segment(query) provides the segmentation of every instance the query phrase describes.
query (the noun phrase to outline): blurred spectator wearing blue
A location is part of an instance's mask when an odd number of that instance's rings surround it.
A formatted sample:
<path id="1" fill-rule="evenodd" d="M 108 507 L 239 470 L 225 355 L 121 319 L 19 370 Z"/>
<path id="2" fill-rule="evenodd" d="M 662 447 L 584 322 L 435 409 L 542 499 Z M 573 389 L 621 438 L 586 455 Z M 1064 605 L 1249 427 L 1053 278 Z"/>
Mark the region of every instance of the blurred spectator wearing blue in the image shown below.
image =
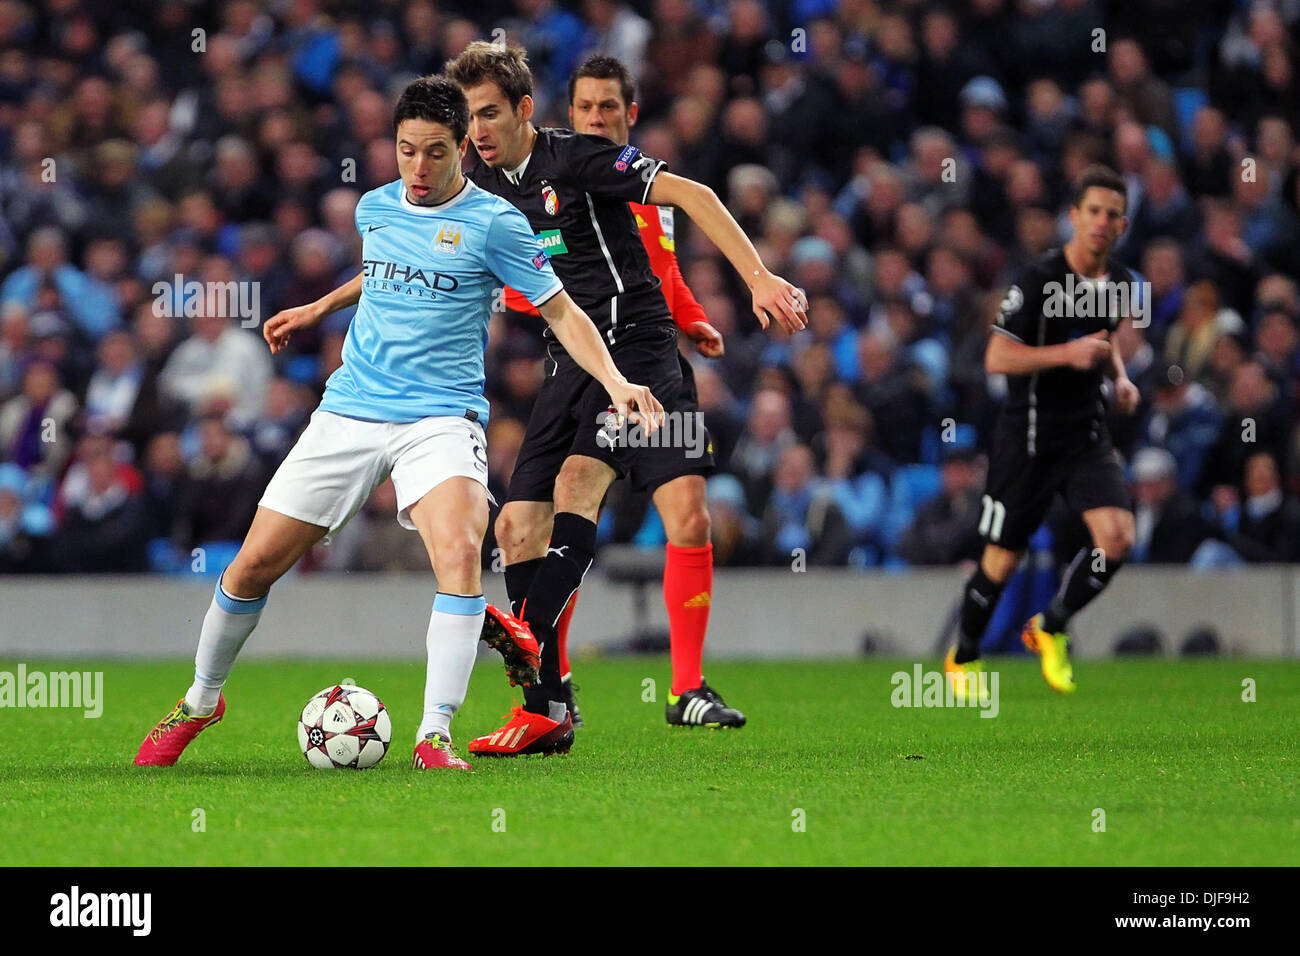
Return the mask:
<path id="1" fill-rule="evenodd" d="M 307 422 L 315 401 L 309 401 L 302 388 L 286 378 L 275 378 L 266 391 L 266 402 L 262 412 L 247 431 L 250 444 L 265 472 L 271 475 L 283 460 Z"/>
<path id="2" fill-rule="evenodd" d="M 1135 538 L 1129 560 L 1135 563 L 1156 564 L 1187 564 L 1197 549 L 1210 534 L 1210 529 L 1202 519 L 1196 499 L 1178 486 L 1177 465 L 1173 455 L 1161 448 L 1144 448 L 1135 455 L 1132 467 L 1135 501 Z"/>
<path id="3" fill-rule="evenodd" d="M 1172 159 L 1153 158 L 1146 165 L 1143 193 L 1140 202 L 1131 212 L 1129 229 L 1118 246 L 1116 256 L 1126 262 L 1140 262 L 1148 244 L 1155 239 L 1169 237 L 1177 238 L 1196 234 L 1200 226 L 1200 216 L 1193 201 L 1181 184 L 1177 167 Z"/>
<path id="4" fill-rule="evenodd" d="M 325 17 L 318 0 L 295 0 L 283 10 L 286 31 L 276 44 L 288 53 L 296 79 L 316 96 L 323 99 L 329 94 L 332 77 L 340 56 L 340 40 L 332 22 Z"/>
<path id="5" fill-rule="evenodd" d="M 538 94 L 539 108 L 544 112 L 567 102 L 567 82 L 584 54 L 584 40 L 587 28 L 581 19 L 552 0 L 514 0 L 519 17 L 506 20 L 503 26 L 510 41 L 525 46 Z"/>
<path id="6" fill-rule="evenodd" d="M 774 389 L 764 389 L 755 394 L 751 403 L 745 430 L 741 435 L 731 455 L 731 470 L 739 479 L 745 488 L 748 507 L 751 513 L 761 514 L 766 507 L 773 482 L 773 473 L 782 454 L 798 442 L 792 426 L 791 403 L 788 396 Z"/>
<path id="7" fill-rule="evenodd" d="M 1289 416 L 1281 389 L 1269 376 L 1260 361 L 1248 361 L 1234 370 L 1229 387 L 1223 418 L 1216 442 L 1212 446 L 1198 489 L 1203 494 L 1216 485 L 1237 483 L 1244 472 L 1246 459 L 1256 451 L 1268 451 L 1280 460 L 1286 455 L 1289 436 L 1295 421 Z"/>
<path id="8" fill-rule="evenodd" d="M 863 563 L 874 564 L 879 562 L 883 549 L 883 533 L 889 506 L 889 480 L 894 468 L 893 462 L 874 445 L 876 424 L 869 411 L 856 403 L 826 411 L 826 429 L 819 438 L 823 460 L 822 471 L 849 529 L 854 545 L 863 548 Z"/>
<path id="9" fill-rule="evenodd" d="M 1281 183 L 1268 167 L 1257 164 L 1254 177 L 1239 176 L 1233 177 L 1233 194 L 1242 215 L 1242 238 L 1246 245 L 1273 267 L 1279 267 L 1289 259 L 1288 255 L 1300 236 L 1296 218 L 1279 196 Z"/>
<path id="10" fill-rule="evenodd" d="M 841 565 L 845 563 L 852 546 L 850 531 L 836 502 L 834 492 L 825 480 L 817 475 L 811 450 L 805 445 L 793 445 L 780 454 L 773 478 L 773 488 L 762 518 L 762 541 L 767 563 L 788 566 L 801 559 L 807 565 Z"/>
<path id="11" fill-rule="evenodd" d="M 1227 566 L 1245 563 L 1283 563 L 1300 561 L 1300 503 L 1284 496 L 1278 463 L 1269 452 L 1257 452 L 1246 460 L 1241 493 L 1235 485 L 1222 485 L 1213 490 L 1210 501 L 1212 520 L 1213 548 L 1201 547 L 1193 558 L 1193 567 Z"/>
<path id="12" fill-rule="evenodd" d="M 855 381 L 859 376 L 856 329 L 849 323 L 845 310 L 834 296 L 820 296 L 810 299 L 808 332 L 813 342 L 825 345 L 830 351 L 834 364 L 836 378 L 848 382 Z"/>
<path id="13" fill-rule="evenodd" d="M 639 15 L 623 0 L 583 0 L 582 7 L 586 28 L 580 45 L 583 56 L 599 53 L 612 56 L 620 60 L 635 77 L 643 74 L 647 47 L 653 32 L 651 24 Z M 569 71 L 561 74 L 567 87 Z"/>
<path id="14" fill-rule="evenodd" d="M 143 485 L 142 495 L 151 519 L 150 526 L 150 540 L 162 539 L 164 546 L 168 546 L 176 516 L 180 488 L 187 469 L 181 451 L 180 436 L 174 432 L 165 431 L 153 435 L 146 446 L 141 462 Z"/>
<path id="15" fill-rule="evenodd" d="M 1168 331 L 1182 311 L 1186 285 L 1185 264 L 1182 250 L 1175 238 L 1164 237 L 1154 239 L 1147 245 L 1142 257 L 1142 278 L 1150 284 L 1151 301 L 1150 308 L 1150 323 L 1146 331 L 1148 339 L 1157 347 L 1161 347 Z"/>
<path id="16" fill-rule="evenodd" d="M 48 536 L 53 529 L 53 520 L 48 508 L 38 502 L 27 500 L 27 477 L 21 468 L 12 463 L 0 464 L 0 573 L 38 572 L 48 570 Z"/>
<path id="17" fill-rule="evenodd" d="M 1256 322 L 1255 339 L 1258 349 L 1256 359 L 1263 367 L 1270 379 L 1280 386 L 1289 381 L 1300 379 L 1300 329 L 1297 325 L 1297 316 L 1284 306 L 1276 305 L 1264 310 Z M 1288 410 L 1294 413 L 1294 406 Z"/>
<path id="18" fill-rule="evenodd" d="M 97 341 L 103 334 L 119 325 L 118 305 L 114 289 L 94 279 L 67 261 L 66 243 L 62 231 L 54 227 L 45 227 L 33 232 L 27 243 L 27 264 L 12 272 L 0 287 L 0 305 L 17 302 L 33 310 L 36 306 L 40 289 L 47 284 L 52 285 L 59 293 L 63 306 L 82 332 L 92 341 Z"/>
<path id="19" fill-rule="evenodd" d="M 1218 439 L 1223 418 L 1211 394 L 1200 384 L 1189 380 L 1181 366 L 1165 362 L 1154 380 L 1155 395 L 1148 418 L 1141 430 L 1139 441 L 1142 445 L 1166 449 L 1175 461 L 1179 486 L 1186 491 L 1193 491 L 1199 487 L 1207 458 Z"/>
<path id="20" fill-rule="evenodd" d="M 856 390 L 857 398 L 870 410 L 877 421 L 890 423 L 880 436 L 881 449 L 893 460 L 901 462 L 914 462 L 919 460 L 922 433 L 927 425 L 935 420 L 930 400 L 930 379 L 902 360 L 899 347 L 888 335 L 865 331 L 859 335 L 859 361 L 861 380 Z"/>
<path id="21" fill-rule="evenodd" d="M 118 331 L 110 333 L 103 338 L 98 349 L 99 363 L 89 382 L 86 393 L 85 412 L 88 422 L 112 432 L 120 431 L 128 422 L 137 399 L 144 374 L 144 369 L 136 354 L 134 341 L 128 332 Z"/>
<path id="22" fill-rule="evenodd" d="M 707 485 L 708 504 L 715 564 L 719 566 L 749 566 L 763 563 L 760 547 L 760 523 L 749 513 L 744 488 L 735 476 L 728 474 L 717 474 L 709 478 Z"/>
<path id="23" fill-rule="evenodd" d="M 981 456 L 977 449 L 970 444 L 963 446 L 954 444 L 945 449 L 940 467 L 941 485 L 939 494 L 920 506 L 910 528 L 904 533 L 897 547 L 898 556 L 913 565 L 949 565 L 968 560 L 978 561 L 983 551 L 983 541 L 977 530 L 983 479 L 980 466 Z"/>

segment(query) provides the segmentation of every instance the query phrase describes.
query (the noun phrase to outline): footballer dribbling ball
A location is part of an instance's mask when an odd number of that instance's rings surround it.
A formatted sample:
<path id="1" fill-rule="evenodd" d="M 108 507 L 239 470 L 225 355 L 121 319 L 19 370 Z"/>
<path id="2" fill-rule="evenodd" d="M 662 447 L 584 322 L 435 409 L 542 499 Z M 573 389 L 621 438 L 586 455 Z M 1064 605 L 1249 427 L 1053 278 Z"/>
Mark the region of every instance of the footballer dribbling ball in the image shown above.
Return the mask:
<path id="1" fill-rule="evenodd" d="M 375 694 L 356 685 L 342 684 L 325 688 L 311 698 L 303 709 L 298 724 L 298 737 L 301 749 L 308 762 L 317 769 L 347 768 L 366 769 L 378 763 L 386 753 L 391 739 L 391 720 L 383 704 Z"/>

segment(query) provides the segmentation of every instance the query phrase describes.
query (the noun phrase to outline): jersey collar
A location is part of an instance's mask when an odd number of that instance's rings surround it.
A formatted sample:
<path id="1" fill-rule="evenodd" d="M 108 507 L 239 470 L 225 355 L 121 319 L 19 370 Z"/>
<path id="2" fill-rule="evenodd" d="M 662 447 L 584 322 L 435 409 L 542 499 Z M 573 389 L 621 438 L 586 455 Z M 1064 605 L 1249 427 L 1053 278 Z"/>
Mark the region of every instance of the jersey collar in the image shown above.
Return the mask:
<path id="1" fill-rule="evenodd" d="M 472 183 L 466 176 L 462 189 L 449 199 L 440 204 L 427 206 L 414 204 L 408 198 L 403 183 L 400 189 L 400 204 L 404 210 L 421 215 L 440 215 L 466 197 L 471 189 Z"/>
<path id="2" fill-rule="evenodd" d="M 531 158 L 532 152 L 530 151 L 521 164 L 513 169 L 504 171 L 506 178 L 514 185 L 518 186 L 522 180 L 524 174 Z"/>

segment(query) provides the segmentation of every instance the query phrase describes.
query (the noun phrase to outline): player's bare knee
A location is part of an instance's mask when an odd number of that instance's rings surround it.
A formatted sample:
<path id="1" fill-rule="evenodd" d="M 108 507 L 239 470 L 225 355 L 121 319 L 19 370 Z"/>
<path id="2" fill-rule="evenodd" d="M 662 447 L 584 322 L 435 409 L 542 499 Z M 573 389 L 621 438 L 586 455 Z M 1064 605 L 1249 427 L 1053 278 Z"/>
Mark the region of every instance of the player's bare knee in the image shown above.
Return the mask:
<path id="1" fill-rule="evenodd" d="M 577 463 L 571 458 L 563 467 L 556 480 L 554 493 L 555 511 L 576 513 L 595 521 L 598 515 L 600 503 L 608 486 L 611 470 L 602 463 Z"/>
<path id="2" fill-rule="evenodd" d="M 676 547 L 695 548 L 704 547 L 710 542 L 711 524 L 707 508 L 700 506 L 687 508 L 678 513 L 665 517 L 665 523 L 668 540 Z"/>
<path id="3" fill-rule="evenodd" d="M 1015 566 L 1009 567 L 1000 563 L 992 566 L 985 566 L 985 575 L 991 581 L 999 585 L 1006 584 L 1010 577 Z"/>
<path id="4" fill-rule="evenodd" d="M 549 522 L 540 522 L 531 517 L 527 510 L 519 508 L 507 503 L 502 509 L 494 524 L 494 531 L 497 542 L 504 552 L 508 561 L 514 561 L 516 555 L 544 546 L 549 534 Z"/>
<path id="5" fill-rule="evenodd" d="M 268 552 L 260 549 L 252 550 L 242 549 L 223 573 L 221 583 L 224 590 L 233 597 L 246 598 L 255 598 L 264 595 L 279 577 L 278 564 Z"/>
<path id="6" fill-rule="evenodd" d="M 514 516 L 509 504 L 502 508 L 493 525 L 494 535 L 498 543 L 502 548 L 509 549 L 514 543 L 518 533 Z"/>
<path id="7" fill-rule="evenodd" d="M 467 531 L 440 538 L 435 546 L 433 560 L 435 572 L 442 588 L 445 582 L 462 581 L 473 576 L 473 572 L 481 566 L 481 537 L 477 539 Z"/>
<path id="8" fill-rule="evenodd" d="M 529 522 L 520 515 L 519 509 L 511 504 L 502 507 L 493 526 L 493 530 L 497 536 L 497 544 L 508 550 L 519 547 L 528 537 Z"/>
<path id="9" fill-rule="evenodd" d="M 985 550 L 981 559 L 981 566 L 986 576 L 992 581 L 999 584 L 1004 584 L 1009 579 L 1019 562 L 1022 552 L 1015 552 L 1002 548 L 989 545 Z"/>
<path id="10" fill-rule="evenodd" d="M 1096 545 L 1108 561 L 1118 562 L 1126 559 L 1134 544 L 1134 535 L 1132 530 L 1126 529 L 1116 529 L 1101 536 L 1101 540 Z"/>
<path id="11" fill-rule="evenodd" d="M 1108 561 L 1121 561 L 1125 559 L 1133 546 L 1135 534 L 1134 520 L 1124 512 L 1095 515 L 1089 522 L 1093 548 L 1103 554 Z"/>

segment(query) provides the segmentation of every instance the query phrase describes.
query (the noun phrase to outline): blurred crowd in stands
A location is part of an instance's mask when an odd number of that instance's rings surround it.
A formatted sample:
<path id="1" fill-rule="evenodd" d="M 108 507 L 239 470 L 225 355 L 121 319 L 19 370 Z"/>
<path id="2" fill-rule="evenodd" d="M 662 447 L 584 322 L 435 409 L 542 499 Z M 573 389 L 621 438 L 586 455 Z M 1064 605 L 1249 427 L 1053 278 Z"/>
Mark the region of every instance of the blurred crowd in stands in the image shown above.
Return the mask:
<path id="1" fill-rule="evenodd" d="M 758 331 L 740 281 L 719 253 L 679 215 L 677 251 L 688 283 L 727 343 L 720 361 L 690 355 L 720 467 L 709 486 L 719 565 L 789 564 L 797 548 L 811 565 L 947 564 L 974 557 L 986 444 L 1004 385 L 982 367 L 989 325 L 1016 269 L 1069 236 L 1067 202 L 1073 177 L 1092 161 L 1113 165 L 1129 184 L 1130 226 L 1116 253 L 1150 283 L 1149 326 L 1123 328 L 1114 341 L 1144 398 L 1136 416 L 1112 424 L 1132 476 L 1138 527 L 1135 561 L 1205 565 L 1300 560 L 1300 148 L 1300 3 L 1295 0 L 968 0 L 640 0 L 348 0 L 0 0 L 0 572 L 187 571 L 240 541 L 269 475 L 291 446 L 337 365 L 351 313 L 339 312 L 273 359 L 256 326 L 280 309 L 309 302 L 357 274 L 360 246 L 352 215 L 360 194 L 397 178 L 390 113 L 398 90 L 481 37 L 525 44 L 537 84 L 539 125 L 567 125 L 566 77 L 585 54 L 614 53 L 638 75 L 641 112 L 632 140 L 675 171 L 713 186 L 774 269 L 809 292 L 811 328 L 795 337 Z M 503 494 L 542 373 L 540 322 L 511 313 L 494 316 L 488 360 L 492 492 Z M 428 568 L 418 537 L 396 526 L 392 486 L 382 486 L 347 530 L 308 558 L 308 569 Z M 601 541 L 662 544 L 663 530 L 645 499 L 616 486 L 601 524 Z M 1055 546 L 1072 555 L 1082 525 L 1054 515 Z"/>

